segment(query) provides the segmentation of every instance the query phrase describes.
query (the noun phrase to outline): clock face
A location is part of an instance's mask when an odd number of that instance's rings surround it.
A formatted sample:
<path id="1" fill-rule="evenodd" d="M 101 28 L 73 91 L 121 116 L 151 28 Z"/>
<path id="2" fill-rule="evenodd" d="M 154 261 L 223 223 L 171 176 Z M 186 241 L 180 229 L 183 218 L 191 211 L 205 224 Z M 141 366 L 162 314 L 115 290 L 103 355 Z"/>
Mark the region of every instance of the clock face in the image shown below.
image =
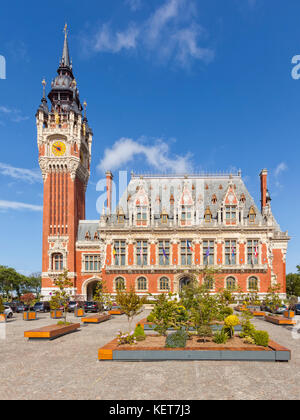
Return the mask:
<path id="1" fill-rule="evenodd" d="M 66 150 L 66 145 L 61 141 L 57 141 L 53 143 L 52 148 L 52 153 L 56 156 L 63 156 L 65 154 Z"/>

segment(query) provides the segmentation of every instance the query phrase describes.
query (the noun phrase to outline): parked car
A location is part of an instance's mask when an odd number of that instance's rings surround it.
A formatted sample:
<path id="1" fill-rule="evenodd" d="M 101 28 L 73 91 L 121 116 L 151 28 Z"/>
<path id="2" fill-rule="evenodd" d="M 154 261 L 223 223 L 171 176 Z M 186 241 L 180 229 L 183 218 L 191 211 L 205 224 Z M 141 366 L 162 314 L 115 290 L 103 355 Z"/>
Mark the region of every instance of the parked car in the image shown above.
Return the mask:
<path id="1" fill-rule="evenodd" d="M 277 308 L 276 307 L 276 312 L 274 313 L 278 314 L 282 314 L 289 309 L 287 307 L 286 305 L 283 305 L 281 306 Z"/>
<path id="2" fill-rule="evenodd" d="M 300 303 L 299 303 L 295 305 L 295 315 L 300 315 Z"/>
<path id="3" fill-rule="evenodd" d="M 72 301 L 68 303 L 68 312 L 74 312 L 77 306 L 78 306 L 77 302 Z"/>
<path id="4" fill-rule="evenodd" d="M 89 302 L 85 302 L 84 308 L 85 310 L 85 312 L 98 312 L 98 306 L 96 302 L 90 301 Z"/>
<path id="5" fill-rule="evenodd" d="M 49 302 L 38 302 L 32 307 L 33 311 L 40 312 L 50 312 L 50 306 Z"/>
<path id="6" fill-rule="evenodd" d="M 10 306 L 6 305 L 4 305 L 4 313 L 8 319 L 13 317 L 13 312 Z"/>
<path id="7" fill-rule="evenodd" d="M 24 311 L 28 309 L 27 308 L 24 304 L 25 303 L 19 302 L 18 302 L 16 306 L 16 312 L 19 313 Z"/>
<path id="8" fill-rule="evenodd" d="M 17 313 L 17 306 L 19 302 L 5 302 L 4 304 L 5 306 L 9 306 L 15 314 L 16 311 Z"/>

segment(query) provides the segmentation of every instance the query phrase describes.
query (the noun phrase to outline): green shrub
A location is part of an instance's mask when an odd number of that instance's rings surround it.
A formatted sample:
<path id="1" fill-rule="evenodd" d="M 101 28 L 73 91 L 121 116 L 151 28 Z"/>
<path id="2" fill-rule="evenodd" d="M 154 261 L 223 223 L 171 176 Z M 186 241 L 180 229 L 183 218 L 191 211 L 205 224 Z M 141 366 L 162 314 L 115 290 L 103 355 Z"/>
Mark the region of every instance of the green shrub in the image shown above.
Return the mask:
<path id="1" fill-rule="evenodd" d="M 65 325 L 66 326 L 71 325 L 71 322 L 59 321 L 58 320 L 57 325 Z"/>
<path id="2" fill-rule="evenodd" d="M 166 339 L 165 347 L 170 348 L 183 348 L 186 346 L 186 342 L 188 338 L 188 334 L 185 331 L 181 330 L 179 331 L 177 331 L 174 333 L 169 334 Z"/>
<path id="3" fill-rule="evenodd" d="M 248 336 L 253 337 L 254 332 L 256 331 L 255 326 L 248 320 L 246 320 L 242 325 L 242 331 L 240 335 L 241 338 L 246 337 Z"/>
<path id="4" fill-rule="evenodd" d="M 146 339 L 146 334 L 145 334 L 143 326 L 140 324 L 138 324 L 135 329 L 134 334 L 135 337 L 137 341 L 142 341 Z"/>
<path id="5" fill-rule="evenodd" d="M 154 318 L 155 317 L 151 314 L 149 314 L 147 318 L 147 322 L 153 322 Z"/>
<path id="6" fill-rule="evenodd" d="M 253 337 L 249 336 L 245 336 L 243 340 L 245 342 L 243 343 L 250 344 L 255 344 L 255 339 L 254 341 Z"/>
<path id="7" fill-rule="evenodd" d="M 220 313 L 223 320 L 227 317 L 231 315 L 233 315 L 233 309 L 230 307 L 225 307 L 221 309 Z"/>
<path id="8" fill-rule="evenodd" d="M 258 330 L 253 333 L 253 338 L 255 342 L 256 345 L 267 347 L 269 342 L 269 336 L 268 332 L 264 331 L 258 331 Z"/>
<path id="9" fill-rule="evenodd" d="M 213 341 L 218 344 L 223 344 L 227 342 L 229 338 L 229 334 L 222 329 L 222 330 L 215 333 L 213 337 Z"/>

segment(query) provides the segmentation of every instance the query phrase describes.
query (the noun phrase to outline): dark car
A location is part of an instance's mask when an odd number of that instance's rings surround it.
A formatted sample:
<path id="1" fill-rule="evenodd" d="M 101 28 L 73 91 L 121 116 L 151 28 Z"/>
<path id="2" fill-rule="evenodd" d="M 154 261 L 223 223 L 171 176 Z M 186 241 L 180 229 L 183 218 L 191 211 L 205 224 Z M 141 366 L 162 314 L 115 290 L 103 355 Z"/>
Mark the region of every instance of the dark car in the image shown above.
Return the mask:
<path id="1" fill-rule="evenodd" d="M 37 312 L 49 312 L 50 310 L 50 306 L 49 302 L 38 302 L 33 306 L 33 310 Z"/>
<path id="2" fill-rule="evenodd" d="M 300 303 L 297 303 L 295 306 L 295 315 L 300 315 Z"/>
<path id="3" fill-rule="evenodd" d="M 84 308 L 85 310 L 85 312 L 98 312 L 98 306 L 96 302 L 88 301 L 90 302 L 85 302 Z"/>
<path id="4" fill-rule="evenodd" d="M 19 313 L 24 311 L 28 309 L 27 308 L 24 304 L 25 303 L 20 302 L 18 304 L 17 302 L 16 308 L 16 312 Z"/>

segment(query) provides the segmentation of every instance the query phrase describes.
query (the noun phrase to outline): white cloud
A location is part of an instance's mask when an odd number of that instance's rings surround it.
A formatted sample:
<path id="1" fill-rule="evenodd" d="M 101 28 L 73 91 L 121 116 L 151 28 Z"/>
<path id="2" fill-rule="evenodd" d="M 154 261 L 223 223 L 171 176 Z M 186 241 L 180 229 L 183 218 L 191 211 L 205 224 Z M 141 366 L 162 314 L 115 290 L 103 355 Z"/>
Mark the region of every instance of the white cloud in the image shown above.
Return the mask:
<path id="1" fill-rule="evenodd" d="M 25 116 L 23 116 L 21 110 L 9 108 L 5 106 L 0 106 L 0 117 L 1 115 L 3 116 L 6 118 L 7 118 L 12 122 L 18 123 L 29 119 L 29 117 Z M 1 125 L 3 125 L 3 120 L 2 123 Z"/>
<path id="2" fill-rule="evenodd" d="M 125 0 L 125 3 L 129 5 L 129 6 L 132 11 L 136 11 L 140 9 L 142 6 L 142 0 Z"/>
<path id="3" fill-rule="evenodd" d="M 284 162 L 280 162 L 282 163 L 278 164 L 274 172 L 275 177 L 278 177 L 280 174 L 288 169 L 287 165 Z"/>
<path id="4" fill-rule="evenodd" d="M 131 161 L 138 156 L 141 156 L 145 158 L 148 165 L 156 170 L 163 172 L 184 173 L 191 172 L 193 167 L 191 161 L 191 157 L 190 153 L 185 156 L 170 156 L 170 152 L 168 144 L 159 139 L 152 145 L 148 145 L 144 144 L 144 138 L 138 141 L 128 138 L 121 138 L 109 149 L 105 150 L 103 158 L 98 166 L 101 171 L 112 170 L 118 169 Z"/>
<path id="5" fill-rule="evenodd" d="M 41 212 L 43 209 L 43 207 L 41 206 L 23 203 L 19 202 L 15 202 L 11 201 L 0 200 L 0 209 L 9 210 L 25 210 L 36 211 Z"/>
<path id="6" fill-rule="evenodd" d="M 40 172 L 38 169 L 34 170 L 27 169 L 21 168 L 17 168 L 7 164 L 3 163 L 0 162 L 0 174 L 6 176 L 32 184 L 38 182 L 42 182 L 42 177 Z"/>
<path id="7" fill-rule="evenodd" d="M 135 50 L 151 58 L 154 56 L 159 58 L 160 63 L 166 63 L 172 61 L 182 67 L 188 67 L 193 60 L 200 60 L 206 62 L 212 61 L 214 54 L 213 49 L 200 47 L 199 40 L 206 33 L 196 20 L 197 14 L 196 2 L 193 0 L 164 0 L 166 1 L 151 14 L 147 19 L 142 22 L 132 22 L 123 30 L 113 31 L 110 23 L 102 24 L 94 37 L 82 37 L 82 43 L 86 50 L 92 52 L 103 52 L 118 53 L 124 50 Z"/>

